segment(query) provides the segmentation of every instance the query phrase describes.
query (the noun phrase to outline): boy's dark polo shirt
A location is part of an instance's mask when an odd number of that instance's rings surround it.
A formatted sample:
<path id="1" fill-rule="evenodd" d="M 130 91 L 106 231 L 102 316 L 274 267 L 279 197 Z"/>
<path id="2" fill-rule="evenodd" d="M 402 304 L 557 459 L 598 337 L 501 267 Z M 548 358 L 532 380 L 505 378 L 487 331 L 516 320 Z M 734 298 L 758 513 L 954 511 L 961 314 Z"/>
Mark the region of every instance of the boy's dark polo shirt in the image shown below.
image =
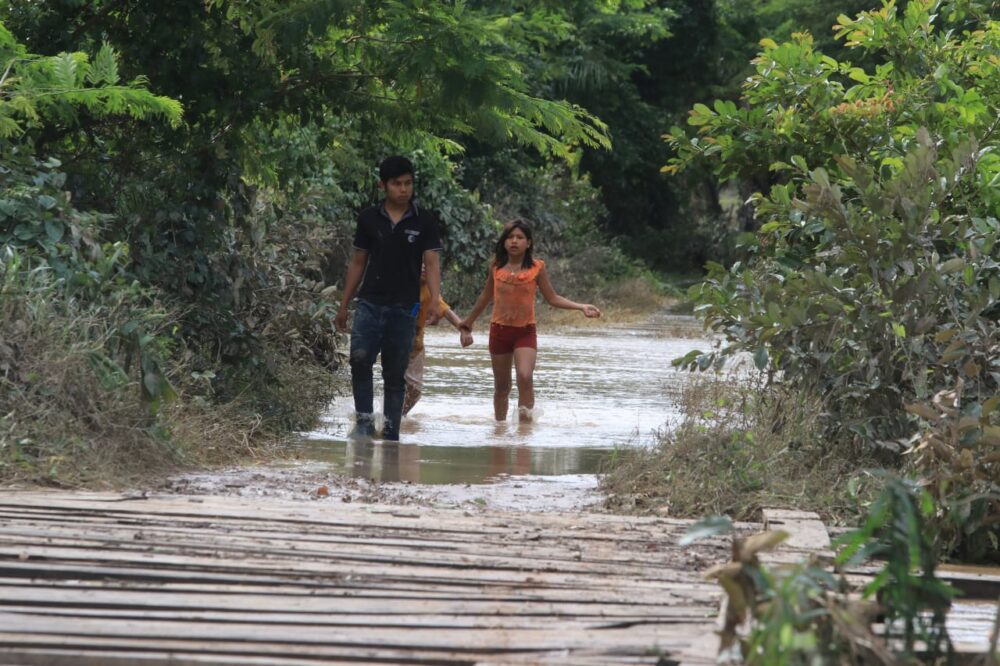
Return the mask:
<path id="1" fill-rule="evenodd" d="M 427 250 L 442 250 L 436 216 L 411 204 L 411 208 L 394 227 L 382 204 L 365 209 L 360 213 L 353 247 L 369 252 L 368 263 L 358 297 L 379 305 L 396 305 L 411 306 L 419 302 L 420 277 L 423 253 Z"/>

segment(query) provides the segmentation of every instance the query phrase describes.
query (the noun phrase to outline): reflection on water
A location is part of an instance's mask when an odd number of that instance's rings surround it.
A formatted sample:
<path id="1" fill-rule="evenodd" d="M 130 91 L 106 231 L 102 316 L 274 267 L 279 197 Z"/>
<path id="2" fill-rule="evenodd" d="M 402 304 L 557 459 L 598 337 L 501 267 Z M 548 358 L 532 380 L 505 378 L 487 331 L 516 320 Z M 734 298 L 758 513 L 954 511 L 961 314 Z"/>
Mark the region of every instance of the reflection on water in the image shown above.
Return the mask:
<path id="1" fill-rule="evenodd" d="M 600 449 L 568 448 L 544 448 L 517 446 L 453 447 L 376 441 L 360 442 L 337 440 L 312 440 L 306 444 L 303 454 L 310 459 L 330 462 L 346 475 L 386 482 L 401 481 L 424 484 L 462 483 L 467 484 L 487 483 L 506 476 L 548 476 L 596 473 L 608 451 Z"/>
<path id="2" fill-rule="evenodd" d="M 344 442 L 352 423 L 353 405 L 350 395 L 337 399 L 328 411 L 319 430 L 307 434 L 309 456 L 329 460 L 358 476 L 425 483 L 482 483 L 502 474 L 529 474 L 550 475 L 595 473 L 601 459 L 616 447 L 649 445 L 658 440 L 658 433 L 678 420 L 680 415 L 671 399 L 688 376 L 671 368 L 670 361 L 704 342 L 664 335 L 684 319 L 672 318 L 662 324 L 628 329 L 611 326 L 539 334 L 539 355 L 535 374 L 536 420 L 532 423 L 495 423 L 492 413 L 492 376 L 485 332 L 480 331 L 473 346 L 461 349 L 457 334 L 449 327 L 428 328 L 425 341 L 427 356 L 423 397 L 401 426 L 401 445 L 377 443 L 363 449 Z M 510 404 L 516 405 L 516 387 Z M 376 387 L 377 406 L 381 390 Z"/>

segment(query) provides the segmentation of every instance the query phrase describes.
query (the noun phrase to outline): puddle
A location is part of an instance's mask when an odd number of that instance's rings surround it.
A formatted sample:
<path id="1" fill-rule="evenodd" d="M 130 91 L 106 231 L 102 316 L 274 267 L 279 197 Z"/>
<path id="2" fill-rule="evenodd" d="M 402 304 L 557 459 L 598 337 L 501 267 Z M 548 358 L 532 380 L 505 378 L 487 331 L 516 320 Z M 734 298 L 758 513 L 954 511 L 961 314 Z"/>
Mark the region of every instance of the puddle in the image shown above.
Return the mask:
<path id="1" fill-rule="evenodd" d="M 431 504 L 519 510 L 578 510 L 598 504 L 596 472 L 616 448 L 653 445 L 662 431 L 681 420 L 674 399 L 691 375 L 672 369 L 671 360 L 706 342 L 697 340 L 701 327 L 690 317 L 660 316 L 645 324 L 617 326 L 613 323 L 584 329 L 552 330 L 539 334 L 539 353 L 535 375 L 536 417 L 534 423 L 494 422 L 492 407 L 492 376 L 485 332 L 478 333 L 474 346 L 461 348 L 457 334 L 448 326 L 430 327 L 424 336 L 427 354 L 423 397 L 401 426 L 401 443 L 347 443 L 347 435 L 353 423 L 353 402 L 349 395 L 337 399 L 323 417 L 321 427 L 304 435 L 295 460 L 259 468 L 244 468 L 171 478 L 162 490 L 192 494 L 205 493 L 325 500 Z M 376 406 L 381 402 L 379 368 L 376 364 Z M 511 403 L 516 406 L 516 388 Z"/>
<path id="2" fill-rule="evenodd" d="M 563 464 L 549 472 L 540 461 L 559 448 L 591 452 L 625 446 L 642 446 L 656 444 L 663 429 L 679 422 L 681 415 L 672 399 L 681 389 L 690 375 L 672 368 L 671 361 L 696 346 L 697 341 L 675 336 L 681 324 L 691 326 L 689 318 L 664 317 L 662 323 L 624 328 L 602 327 L 539 334 L 539 354 L 535 373 L 536 417 L 533 423 L 494 422 L 492 406 L 493 381 L 485 334 L 480 333 L 472 347 L 460 348 L 457 334 L 440 326 L 428 330 L 425 339 L 427 354 L 424 396 L 401 425 L 401 442 L 426 447 L 455 449 L 508 447 L 529 449 L 538 474 L 593 473 L 593 453 L 579 455 L 580 466 L 574 469 Z M 320 428 L 303 436 L 336 450 L 332 443 L 345 441 L 353 420 L 353 401 L 349 395 L 336 399 L 324 417 Z M 380 406 L 380 380 L 376 365 L 376 407 Z M 510 403 L 516 406 L 516 388 Z"/>

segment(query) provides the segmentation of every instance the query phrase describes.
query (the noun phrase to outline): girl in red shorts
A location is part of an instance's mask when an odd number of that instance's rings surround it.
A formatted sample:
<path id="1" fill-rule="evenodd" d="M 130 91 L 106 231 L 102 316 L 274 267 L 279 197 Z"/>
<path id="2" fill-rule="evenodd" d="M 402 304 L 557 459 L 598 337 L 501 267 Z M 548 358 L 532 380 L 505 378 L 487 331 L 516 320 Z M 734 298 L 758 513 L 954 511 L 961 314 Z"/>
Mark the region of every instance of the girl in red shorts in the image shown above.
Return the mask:
<path id="1" fill-rule="evenodd" d="M 511 368 L 515 369 L 518 392 L 518 413 L 520 420 L 530 420 L 534 405 L 533 376 L 537 353 L 537 347 L 534 308 L 536 290 L 540 290 L 545 300 L 553 307 L 580 310 L 587 317 L 601 317 L 601 311 L 593 305 L 577 303 L 558 295 L 551 284 L 543 261 L 532 257 L 532 230 L 524 220 L 515 220 L 505 226 L 499 238 L 484 288 L 467 317 L 460 323 L 460 328 L 471 332 L 473 324 L 489 303 L 493 303 L 489 340 L 489 347 L 494 377 L 494 408 L 496 421 L 506 420 L 511 388 Z"/>

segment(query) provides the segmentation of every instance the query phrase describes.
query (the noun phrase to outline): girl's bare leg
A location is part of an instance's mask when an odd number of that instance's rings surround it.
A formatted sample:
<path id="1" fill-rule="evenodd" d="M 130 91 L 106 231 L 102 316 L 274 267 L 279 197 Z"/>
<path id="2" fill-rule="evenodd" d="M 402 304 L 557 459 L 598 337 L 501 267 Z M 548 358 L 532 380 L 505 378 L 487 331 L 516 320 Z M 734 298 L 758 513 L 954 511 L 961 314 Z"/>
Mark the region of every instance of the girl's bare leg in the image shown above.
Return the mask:
<path id="1" fill-rule="evenodd" d="M 406 416 L 419 400 L 422 393 L 420 389 L 409 383 L 407 383 L 405 389 L 405 394 L 402 414 Z"/>
<path id="2" fill-rule="evenodd" d="M 496 354 L 491 356 L 491 360 L 494 377 L 494 402 L 495 420 L 500 421 L 506 420 L 509 402 L 509 395 L 512 387 L 511 376 L 514 354 Z"/>
<path id="3" fill-rule="evenodd" d="M 533 374 L 536 364 L 537 350 L 529 347 L 515 348 L 513 355 L 518 393 L 518 409 L 524 408 L 529 411 L 526 420 L 530 420 L 530 410 L 534 409 Z M 519 415 L 524 418 L 524 414 Z"/>

